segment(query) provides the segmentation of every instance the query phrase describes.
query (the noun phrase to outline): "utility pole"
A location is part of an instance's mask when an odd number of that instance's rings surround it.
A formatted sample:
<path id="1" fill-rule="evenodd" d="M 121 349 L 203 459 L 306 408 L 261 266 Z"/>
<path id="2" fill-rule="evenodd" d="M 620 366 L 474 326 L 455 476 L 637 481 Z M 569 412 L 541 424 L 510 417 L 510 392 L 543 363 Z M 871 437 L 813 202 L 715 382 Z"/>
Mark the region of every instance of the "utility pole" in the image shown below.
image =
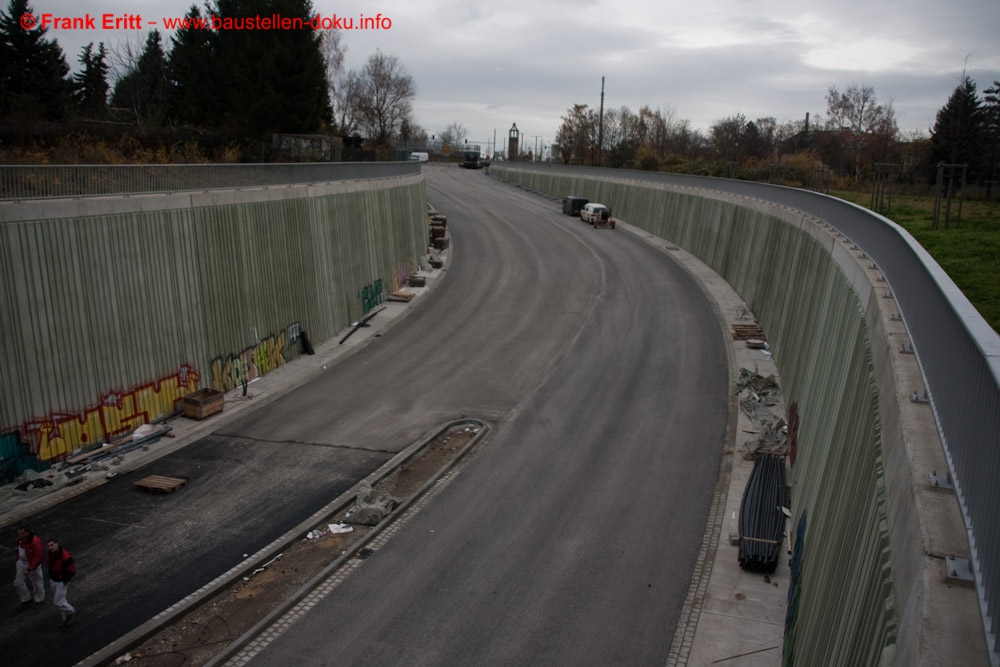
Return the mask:
<path id="1" fill-rule="evenodd" d="M 603 116 L 604 94 L 605 77 L 602 75 L 601 95 L 599 119 L 599 130 L 598 153 L 598 166 L 601 166 L 603 161 Z"/>
<path id="2" fill-rule="evenodd" d="M 493 142 L 493 155 L 491 155 L 491 159 L 495 157 L 496 149 L 496 129 L 494 129 Z"/>

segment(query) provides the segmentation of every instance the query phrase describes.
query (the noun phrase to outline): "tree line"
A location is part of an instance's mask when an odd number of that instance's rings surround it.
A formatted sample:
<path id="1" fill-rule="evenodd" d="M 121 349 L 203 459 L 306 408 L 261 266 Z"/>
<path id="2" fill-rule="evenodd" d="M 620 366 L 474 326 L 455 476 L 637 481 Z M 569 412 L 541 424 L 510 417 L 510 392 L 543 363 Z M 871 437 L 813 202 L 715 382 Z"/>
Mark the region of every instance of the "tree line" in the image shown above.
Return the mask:
<path id="1" fill-rule="evenodd" d="M 827 115 L 779 123 L 774 116 L 749 119 L 739 113 L 714 121 L 706 134 L 692 128 L 688 119 L 678 119 L 672 110 L 641 106 L 636 113 L 626 106 L 605 110 L 603 114 L 585 104 L 574 104 L 564 115 L 556 137 L 558 159 L 567 164 L 585 164 L 764 180 L 773 178 L 806 186 L 817 172 L 842 174 L 856 181 L 870 176 L 874 164 L 890 165 L 899 176 L 913 182 L 935 178 L 938 163 L 967 165 L 965 181 L 975 183 L 996 182 L 1000 168 L 1000 82 L 995 81 L 981 98 L 973 81 L 964 72 L 960 83 L 939 112 L 929 137 L 916 133 L 904 136 L 899 130 L 892 102 L 880 102 L 871 86 L 852 84 L 842 91 L 834 85 L 826 91 Z"/>
<path id="2" fill-rule="evenodd" d="M 314 12 L 310 0 L 214 0 L 202 11 L 193 4 L 185 17 L 190 27 L 180 27 L 166 44 L 158 30 L 149 31 L 144 42 L 85 46 L 78 57 L 81 69 L 72 75 L 57 41 L 46 37 L 47 29 L 24 30 L 18 22 L 23 15 L 34 13 L 27 0 L 10 0 L 7 12 L 0 12 L 0 117 L 51 121 L 115 119 L 144 128 L 185 127 L 259 140 L 275 133 L 310 134 L 317 133 L 364 137 L 372 148 L 386 149 L 395 136 L 420 131 L 413 119 L 411 102 L 417 91 L 412 77 L 396 56 L 376 51 L 359 70 L 344 71 L 344 47 L 340 31 L 317 31 L 310 28 L 250 31 L 213 29 L 208 17 L 229 18 L 280 15 L 309 21 Z"/>

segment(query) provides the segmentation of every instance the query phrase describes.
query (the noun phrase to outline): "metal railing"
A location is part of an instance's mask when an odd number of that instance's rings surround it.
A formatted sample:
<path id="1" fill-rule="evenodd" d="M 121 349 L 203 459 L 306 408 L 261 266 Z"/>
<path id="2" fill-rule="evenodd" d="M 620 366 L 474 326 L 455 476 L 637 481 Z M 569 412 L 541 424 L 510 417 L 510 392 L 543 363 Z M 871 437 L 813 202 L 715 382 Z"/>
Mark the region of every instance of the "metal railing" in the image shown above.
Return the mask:
<path id="1" fill-rule="evenodd" d="M 0 200 L 17 200 L 47 198 L 70 198 L 264 187 L 389 177 L 420 173 L 420 163 L 409 162 L 366 162 L 246 164 L 128 165 L 74 165 L 0 166 Z"/>
<path id="2" fill-rule="evenodd" d="M 822 194 L 788 187 L 708 177 L 601 168 L 520 164 L 503 165 L 508 168 L 553 170 L 573 175 L 640 180 L 724 192 L 770 201 L 812 215 L 838 230 L 870 257 L 887 280 L 906 327 L 921 370 L 949 465 L 969 538 L 970 551 L 991 664 L 1000 664 L 997 624 L 1000 615 L 1000 525 L 1000 419 L 1000 338 L 934 259 L 905 229 L 888 219 L 854 204 Z"/>

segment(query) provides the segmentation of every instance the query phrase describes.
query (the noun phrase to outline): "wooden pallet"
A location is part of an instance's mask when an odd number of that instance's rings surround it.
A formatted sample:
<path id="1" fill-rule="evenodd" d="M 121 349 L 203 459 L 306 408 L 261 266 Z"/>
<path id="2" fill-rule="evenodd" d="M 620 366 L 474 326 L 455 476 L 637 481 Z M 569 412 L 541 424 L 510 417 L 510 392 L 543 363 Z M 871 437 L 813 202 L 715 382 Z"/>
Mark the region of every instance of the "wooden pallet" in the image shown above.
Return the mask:
<path id="1" fill-rule="evenodd" d="M 766 340 L 760 327 L 758 324 L 732 324 L 733 338 L 740 340 L 753 339 Z"/>
<path id="2" fill-rule="evenodd" d="M 187 480 L 180 478 L 174 478 L 156 475 L 152 475 L 137 481 L 133 483 L 133 486 L 155 493 L 170 493 L 187 484 Z"/>

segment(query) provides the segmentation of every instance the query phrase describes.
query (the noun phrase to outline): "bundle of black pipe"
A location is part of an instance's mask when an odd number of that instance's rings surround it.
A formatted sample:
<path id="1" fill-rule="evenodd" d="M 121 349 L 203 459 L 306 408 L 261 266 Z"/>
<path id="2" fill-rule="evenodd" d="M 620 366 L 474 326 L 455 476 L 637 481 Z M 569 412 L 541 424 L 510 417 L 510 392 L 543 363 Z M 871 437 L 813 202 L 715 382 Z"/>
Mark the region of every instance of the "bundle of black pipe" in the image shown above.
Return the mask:
<path id="1" fill-rule="evenodd" d="M 739 521 L 739 562 L 741 567 L 749 571 L 773 572 L 777 566 L 785 520 L 783 509 L 785 502 L 785 481 L 784 460 L 782 456 L 763 454 L 757 457 L 741 501 Z"/>

